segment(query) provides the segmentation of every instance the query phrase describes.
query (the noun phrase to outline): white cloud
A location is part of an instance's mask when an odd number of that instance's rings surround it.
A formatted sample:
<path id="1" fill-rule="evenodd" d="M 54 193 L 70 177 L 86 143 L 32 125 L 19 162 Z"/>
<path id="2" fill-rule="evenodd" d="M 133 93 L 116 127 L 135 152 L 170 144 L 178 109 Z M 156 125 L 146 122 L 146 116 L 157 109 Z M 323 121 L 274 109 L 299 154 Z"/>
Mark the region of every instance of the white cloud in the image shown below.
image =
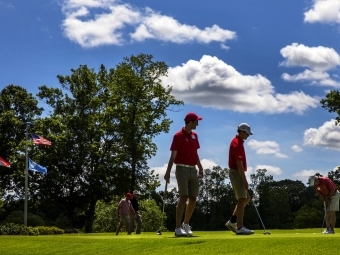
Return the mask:
<path id="1" fill-rule="evenodd" d="M 296 178 L 298 180 L 302 181 L 303 183 L 307 183 L 308 181 L 308 177 L 314 175 L 315 173 L 319 173 L 323 175 L 328 175 L 322 171 L 316 170 L 302 170 L 302 171 L 294 173 L 292 176 Z"/>
<path id="2" fill-rule="evenodd" d="M 222 28 L 216 25 L 200 29 L 195 26 L 183 24 L 171 17 L 159 14 L 149 8 L 142 10 L 135 7 L 129 4 L 123 4 L 119 1 L 113 0 L 65 0 L 63 4 L 62 10 L 65 16 L 62 26 L 63 31 L 66 37 L 84 47 L 94 47 L 107 44 L 116 45 L 121 45 L 130 39 L 133 41 L 143 41 L 147 39 L 154 39 L 167 42 L 180 43 L 198 42 L 201 43 L 209 43 L 214 41 L 223 43 L 236 37 L 236 33 Z M 124 30 L 127 26 L 135 31 L 128 35 Z"/>
<path id="3" fill-rule="evenodd" d="M 280 152 L 280 147 L 278 143 L 274 141 L 259 141 L 252 139 L 247 143 L 250 148 L 256 151 L 257 154 L 269 155 L 273 155 L 280 158 L 287 158 L 288 156 Z"/>
<path id="4" fill-rule="evenodd" d="M 225 45 L 226 44 L 221 43 L 220 45 L 222 49 L 227 51 L 228 49 L 229 51 L 230 47 Z"/>
<path id="5" fill-rule="evenodd" d="M 290 75 L 286 73 L 282 73 L 282 79 L 286 81 L 292 82 L 305 81 L 310 81 L 312 85 L 317 84 L 315 85 L 327 86 L 336 87 L 340 87 L 340 81 L 338 81 L 331 79 L 329 74 L 326 72 L 319 72 L 307 70 L 303 72 L 295 75 Z"/>
<path id="6" fill-rule="evenodd" d="M 201 162 L 203 169 L 214 169 L 212 168 L 219 165 L 217 164 L 212 160 L 210 159 L 202 159 Z"/>
<path id="7" fill-rule="evenodd" d="M 312 8 L 306 12 L 304 14 L 305 18 L 304 19 L 305 22 L 314 23 L 318 22 L 323 23 L 340 23 L 340 0 L 314 0 L 314 3 Z"/>
<path id="8" fill-rule="evenodd" d="M 334 68 L 340 64 L 340 57 L 338 53 L 332 48 L 325 47 L 321 46 L 315 47 L 309 47 L 302 44 L 292 43 L 292 45 L 289 45 L 281 49 L 280 52 L 283 57 L 287 59 L 279 64 L 283 66 L 292 67 L 297 66 L 306 67 L 315 71 L 325 71 Z"/>
<path id="9" fill-rule="evenodd" d="M 236 33 L 231 31 L 222 29 L 216 25 L 211 26 L 213 27 L 208 27 L 203 30 L 200 29 L 195 26 L 192 26 L 184 24 L 180 24 L 178 21 L 171 17 L 158 14 L 149 8 L 147 8 L 146 14 L 141 20 L 141 24 L 139 25 L 134 33 L 131 33 L 131 38 L 137 41 L 143 41 L 150 38 L 165 41 L 176 43 L 185 43 L 195 41 L 202 43 L 209 43 L 213 41 L 222 42 L 235 38 Z"/>
<path id="10" fill-rule="evenodd" d="M 168 71 L 168 76 L 162 78 L 164 86 L 170 85 L 173 89 L 172 92 L 178 99 L 182 100 L 186 103 L 200 105 L 204 107 L 208 107 L 251 113 L 263 112 L 272 114 L 277 113 L 291 112 L 301 114 L 311 108 L 316 108 L 319 104 L 319 100 L 303 93 L 295 91 L 288 94 L 281 94 L 275 93 L 274 87 L 268 79 L 259 74 L 253 75 L 244 75 L 235 70 L 234 68 L 216 57 L 205 55 L 198 61 L 190 60 L 180 66 L 170 67 Z"/>
<path id="11" fill-rule="evenodd" d="M 307 129 L 304 133 L 304 144 L 307 145 L 319 147 L 324 147 L 329 149 L 340 150 L 340 126 L 336 126 L 335 124 L 335 120 L 326 121 L 323 125 L 318 128 L 311 128 Z"/>
<path id="12" fill-rule="evenodd" d="M 267 165 L 258 165 L 257 164 L 256 169 L 265 169 L 267 170 L 267 174 L 272 175 L 280 175 L 282 174 L 282 170 L 279 167 Z"/>
<path id="13" fill-rule="evenodd" d="M 293 145 L 292 147 L 291 145 L 291 149 L 295 152 L 301 152 L 303 150 L 300 146 L 296 145 Z"/>

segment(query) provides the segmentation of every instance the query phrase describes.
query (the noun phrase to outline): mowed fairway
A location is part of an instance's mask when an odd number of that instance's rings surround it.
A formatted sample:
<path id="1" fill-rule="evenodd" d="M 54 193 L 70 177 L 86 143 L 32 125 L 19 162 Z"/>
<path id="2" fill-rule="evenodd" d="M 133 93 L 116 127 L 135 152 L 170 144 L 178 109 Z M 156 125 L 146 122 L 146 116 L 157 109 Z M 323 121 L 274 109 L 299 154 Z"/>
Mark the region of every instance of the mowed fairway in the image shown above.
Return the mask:
<path id="1" fill-rule="evenodd" d="M 219 232 L 194 232 L 194 237 L 186 237 L 176 238 L 172 232 L 163 232 L 161 236 L 151 232 L 128 236 L 124 232 L 117 236 L 113 233 L 95 234 L 60 235 L 48 236 L 0 236 L 0 255 L 42 255 L 75 254 L 79 255 L 88 254 L 113 254 L 117 255 L 148 254 L 166 255 L 181 254 L 205 254 L 209 255 L 218 254 L 322 254 L 339 254 L 340 244 L 340 234 L 328 235 L 324 235 L 320 233 L 320 229 L 307 229 L 305 230 L 270 230 L 272 235 L 263 235 L 261 230 L 257 230 L 255 234 L 250 236 L 237 236 L 229 231 Z"/>

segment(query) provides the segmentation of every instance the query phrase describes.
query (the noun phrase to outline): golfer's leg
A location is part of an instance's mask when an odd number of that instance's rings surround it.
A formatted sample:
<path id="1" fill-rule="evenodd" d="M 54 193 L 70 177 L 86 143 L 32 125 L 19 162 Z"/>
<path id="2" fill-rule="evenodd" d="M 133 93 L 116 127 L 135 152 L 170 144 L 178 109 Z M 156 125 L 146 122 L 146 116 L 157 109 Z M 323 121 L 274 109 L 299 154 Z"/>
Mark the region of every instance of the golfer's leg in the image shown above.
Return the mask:
<path id="1" fill-rule="evenodd" d="M 242 227 L 243 225 L 244 210 L 246 198 L 241 198 L 240 200 L 239 198 L 236 206 L 234 215 L 238 216 L 237 217 L 237 224 L 238 228 Z"/>
<path id="2" fill-rule="evenodd" d="M 328 229 L 332 227 L 331 224 L 331 215 L 330 211 L 327 211 L 326 214 L 326 228 Z"/>
<path id="3" fill-rule="evenodd" d="M 330 227 L 333 231 L 334 230 L 336 221 L 336 215 L 335 211 L 330 211 Z"/>
<path id="4" fill-rule="evenodd" d="M 120 218 L 120 221 L 117 227 L 116 234 L 118 234 L 119 233 L 121 228 L 123 224 L 122 218 Z"/>
<path id="5" fill-rule="evenodd" d="M 181 223 L 183 215 L 187 200 L 188 200 L 188 196 L 180 196 L 180 199 L 177 205 L 176 210 L 176 228 L 180 228 L 181 227 Z"/>
<path id="6" fill-rule="evenodd" d="M 142 223 L 140 215 L 137 215 L 136 220 L 137 225 L 136 228 L 136 234 L 140 234 L 141 232 L 141 223 Z"/>
<path id="7" fill-rule="evenodd" d="M 196 202 L 196 197 L 189 197 L 189 201 L 186 208 L 184 222 L 185 224 L 189 224 L 189 222 L 195 208 Z"/>

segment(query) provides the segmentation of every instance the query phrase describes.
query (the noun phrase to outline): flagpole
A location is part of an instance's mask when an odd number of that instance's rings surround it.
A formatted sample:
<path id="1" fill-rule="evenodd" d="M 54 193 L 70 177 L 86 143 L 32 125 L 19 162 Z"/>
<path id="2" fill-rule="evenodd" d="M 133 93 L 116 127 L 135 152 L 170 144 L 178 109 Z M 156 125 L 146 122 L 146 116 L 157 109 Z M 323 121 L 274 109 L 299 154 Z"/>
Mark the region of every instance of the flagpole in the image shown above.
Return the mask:
<path id="1" fill-rule="evenodd" d="M 28 203 L 27 199 L 28 187 L 28 132 L 29 126 L 27 123 L 26 130 L 26 144 L 25 161 L 25 194 L 24 211 L 24 225 L 27 226 L 27 207 Z"/>

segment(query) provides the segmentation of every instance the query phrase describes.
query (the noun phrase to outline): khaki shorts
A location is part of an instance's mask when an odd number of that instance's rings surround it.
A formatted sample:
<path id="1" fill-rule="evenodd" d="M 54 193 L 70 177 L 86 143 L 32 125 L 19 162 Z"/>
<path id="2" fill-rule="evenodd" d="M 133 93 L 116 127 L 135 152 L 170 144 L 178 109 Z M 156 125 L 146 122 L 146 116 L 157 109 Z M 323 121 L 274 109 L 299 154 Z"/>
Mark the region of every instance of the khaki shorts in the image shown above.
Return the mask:
<path id="1" fill-rule="evenodd" d="M 237 169 L 230 169 L 229 172 L 229 176 L 232 186 L 234 190 L 235 196 L 237 200 L 243 198 L 247 198 L 247 191 L 244 186 L 240 175 Z"/>
<path id="2" fill-rule="evenodd" d="M 339 206 L 340 192 L 338 191 L 331 197 L 331 201 L 329 206 L 327 206 L 326 210 L 327 212 L 332 211 L 339 211 Z M 325 203 L 324 206 L 326 207 Z"/>
<path id="3" fill-rule="evenodd" d="M 199 184 L 197 170 L 196 168 L 191 168 L 180 166 L 176 166 L 176 173 L 175 173 L 177 181 L 178 187 L 178 191 L 180 196 L 184 196 L 197 197 L 199 192 Z"/>

